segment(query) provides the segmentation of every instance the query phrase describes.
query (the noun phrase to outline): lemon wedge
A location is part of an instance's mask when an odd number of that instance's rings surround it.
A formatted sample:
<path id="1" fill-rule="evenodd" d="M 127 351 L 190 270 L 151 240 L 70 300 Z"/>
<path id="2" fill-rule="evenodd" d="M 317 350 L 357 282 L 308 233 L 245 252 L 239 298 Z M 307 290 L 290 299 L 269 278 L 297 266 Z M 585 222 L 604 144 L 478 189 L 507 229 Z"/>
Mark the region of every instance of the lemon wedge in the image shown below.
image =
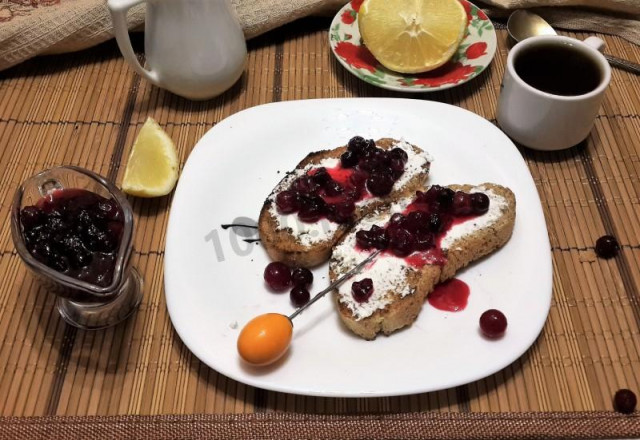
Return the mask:
<path id="1" fill-rule="evenodd" d="M 388 69 L 402 73 L 418 73 L 432 70 L 443 65 L 453 56 L 463 37 L 467 23 L 466 12 L 458 0 L 365 0 L 360 9 L 358 16 L 359 29 L 364 43 L 378 61 Z"/>
<path id="2" fill-rule="evenodd" d="M 149 117 L 145 122 L 137 136 L 131 151 L 125 171 L 122 186 L 124 192 L 131 195 L 141 197 L 156 197 L 166 195 L 172 191 L 176 183 L 178 176 L 179 163 L 176 149 L 172 140 L 153 118 Z"/>

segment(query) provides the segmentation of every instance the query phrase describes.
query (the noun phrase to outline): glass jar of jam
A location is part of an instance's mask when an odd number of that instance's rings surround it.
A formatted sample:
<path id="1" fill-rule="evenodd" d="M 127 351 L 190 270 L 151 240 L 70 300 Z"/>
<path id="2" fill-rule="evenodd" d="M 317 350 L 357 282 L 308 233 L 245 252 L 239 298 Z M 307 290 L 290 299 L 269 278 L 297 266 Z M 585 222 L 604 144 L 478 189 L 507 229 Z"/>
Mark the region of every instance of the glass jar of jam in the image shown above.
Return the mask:
<path id="1" fill-rule="evenodd" d="M 27 266 L 46 287 L 50 291 L 58 295 L 57 306 L 62 317 L 70 324 L 83 329 L 97 329 L 112 326 L 127 318 L 138 306 L 142 297 L 142 278 L 130 264 L 133 240 L 133 216 L 131 207 L 126 198 L 115 186 L 102 177 L 90 171 L 75 166 L 62 166 L 41 172 L 26 180 L 16 191 L 12 205 L 11 218 L 12 237 L 18 254 Z"/>

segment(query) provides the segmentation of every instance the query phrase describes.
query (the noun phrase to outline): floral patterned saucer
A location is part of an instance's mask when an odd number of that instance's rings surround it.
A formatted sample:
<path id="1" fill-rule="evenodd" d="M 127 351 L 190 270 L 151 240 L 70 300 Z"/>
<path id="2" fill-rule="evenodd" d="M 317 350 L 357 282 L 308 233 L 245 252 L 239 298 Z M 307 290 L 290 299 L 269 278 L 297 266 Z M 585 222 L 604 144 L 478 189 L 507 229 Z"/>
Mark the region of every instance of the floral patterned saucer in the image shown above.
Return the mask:
<path id="1" fill-rule="evenodd" d="M 404 74 L 391 71 L 382 66 L 362 43 L 357 21 L 357 15 L 363 0 L 352 0 L 338 12 L 333 20 L 329 31 L 329 42 L 334 55 L 347 70 L 359 78 L 371 84 L 387 89 L 406 92 L 428 92 L 446 89 L 462 84 L 478 76 L 492 62 L 496 49 L 496 34 L 492 23 L 483 11 L 466 0 L 459 0 L 466 10 L 468 22 L 466 33 L 457 51 L 449 62 L 434 71 L 418 74 Z"/>

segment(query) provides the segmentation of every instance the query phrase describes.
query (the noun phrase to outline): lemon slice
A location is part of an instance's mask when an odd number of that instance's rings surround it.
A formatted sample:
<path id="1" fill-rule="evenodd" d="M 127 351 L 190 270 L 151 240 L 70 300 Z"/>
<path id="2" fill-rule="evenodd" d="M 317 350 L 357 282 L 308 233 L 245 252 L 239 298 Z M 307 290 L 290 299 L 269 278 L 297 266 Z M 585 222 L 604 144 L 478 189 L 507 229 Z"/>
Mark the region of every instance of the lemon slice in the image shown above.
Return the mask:
<path id="1" fill-rule="evenodd" d="M 133 145 L 124 174 L 122 189 L 125 193 L 140 197 L 155 197 L 167 195 L 175 186 L 178 176 L 179 163 L 175 146 L 172 140 L 156 121 L 149 117 L 142 127 Z"/>
<path id="2" fill-rule="evenodd" d="M 389 69 L 402 73 L 417 73 L 429 71 L 441 66 L 453 56 L 463 37 L 467 23 L 466 12 L 458 0 L 365 0 L 360 9 L 358 17 L 359 30 L 366 46 L 380 63 Z"/>

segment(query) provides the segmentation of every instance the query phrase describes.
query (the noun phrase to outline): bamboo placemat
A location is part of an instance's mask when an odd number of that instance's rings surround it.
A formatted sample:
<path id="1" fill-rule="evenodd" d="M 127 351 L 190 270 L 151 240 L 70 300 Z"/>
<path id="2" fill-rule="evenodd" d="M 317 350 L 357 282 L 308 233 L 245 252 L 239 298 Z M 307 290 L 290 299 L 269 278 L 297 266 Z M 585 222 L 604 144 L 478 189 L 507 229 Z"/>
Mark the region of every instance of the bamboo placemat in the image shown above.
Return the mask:
<path id="1" fill-rule="evenodd" d="M 235 112 L 263 103 L 296 99 L 361 96 L 396 96 L 441 101 L 464 107 L 495 123 L 496 100 L 508 50 L 506 31 L 498 30 L 499 51 L 488 71 L 466 85 L 438 93 L 408 96 L 372 87 L 347 73 L 331 56 L 327 40 L 328 20 L 310 18 L 251 41 L 248 65 L 243 79 L 223 96 L 208 102 L 189 102 L 142 82 L 122 60 L 114 42 L 84 52 L 36 59 L 0 74 L 0 180 L 2 184 L 0 255 L 0 415 L 17 417 L 0 418 L 0 438 L 16 438 L 21 436 L 79 438 L 91 431 L 93 438 L 191 438 L 205 436 L 216 438 L 368 438 L 427 438 L 520 438 L 640 437 L 640 416 L 620 416 L 612 412 L 611 397 L 618 388 L 630 388 L 640 394 L 640 306 L 638 292 L 640 281 L 640 142 L 640 79 L 616 69 L 592 135 L 579 147 L 555 154 L 522 150 L 541 197 L 549 230 L 554 269 L 553 302 L 549 319 L 536 344 L 514 364 L 483 380 L 444 391 L 400 397 L 361 399 L 316 398 L 269 392 L 235 382 L 206 367 L 185 348 L 171 326 L 163 297 L 163 263 L 166 226 L 171 197 L 152 200 L 131 199 L 137 219 L 134 262 L 145 278 L 145 298 L 137 314 L 121 325 L 104 331 L 84 332 L 65 325 L 54 308 L 54 297 L 43 290 L 27 272 L 17 256 L 10 238 L 9 207 L 14 190 L 22 180 L 42 169 L 65 163 L 86 167 L 120 182 L 126 157 L 136 135 L 147 116 L 153 116 L 176 142 L 182 164 L 199 138 L 213 125 Z M 623 247 L 619 257 L 609 260 L 596 259 L 593 248 L 596 239 L 607 232 L 616 236 Z M 612 54 L 639 62 L 640 49 L 617 38 L 603 36 Z"/>

